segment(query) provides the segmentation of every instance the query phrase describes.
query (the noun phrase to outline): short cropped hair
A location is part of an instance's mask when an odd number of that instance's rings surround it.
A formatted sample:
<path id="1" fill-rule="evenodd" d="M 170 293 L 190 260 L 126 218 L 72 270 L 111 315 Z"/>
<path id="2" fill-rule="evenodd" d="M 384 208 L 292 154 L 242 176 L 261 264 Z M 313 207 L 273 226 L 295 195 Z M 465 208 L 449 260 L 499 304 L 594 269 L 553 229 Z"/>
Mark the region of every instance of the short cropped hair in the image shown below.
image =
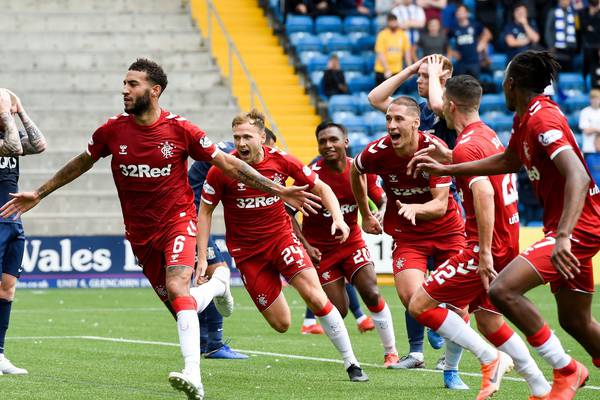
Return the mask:
<path id="1" fill-rule="evenodd" d="M 449 79 L 446 83 L 446 96 L 452 100 L 460 110 L 478 110 L 482 94 L 482 88 L 477 79 L 469 75 L 459 75 Z"/>
<path id="2" fill-rule="evenodd" d="M 232 128 L 245 123 L 249 123 L 249 124 L 257 127 L 259 131 L 265 131 L 265 116 L 261 112 L 256 109 L 251 109 L 250 111 L 238 114 L 232 121 Z"/>
<path id="3" fill-rule="evenodd" d="M 331 121 L 323 121 L 316 127 L 315 132 L 315 136 L 318 138 L 319 133 L 324 130 L 328 128 L 333 127 L 338 129 L 342 132 L 344 137 L 347 137 L 347 132 L 346 128 L 342 125 Z"/>
<path id="4" fill-rule="evenodd" d="M 409 111 L 410 112 L 415 115 L 415 116 L 420 117 L 420 109 L 419 105 L 416 100 L 411 97 L 407 96 L 400 96 L 394 99 L 393 99 L 390 105 L 401 105 L 406 106 Z"/>
<path id="5" fill-rule="evenodd" d="M 135 62 L 130 65 L 128 71 L 134 71 L 145 72 L 147 75 L 147 79 L 153 84 L 161 86 L 161 94 L 165 91 L 168 83 L 167 75 L 159 64 L 151 60 L 143 58 L 138 58 Z"/>

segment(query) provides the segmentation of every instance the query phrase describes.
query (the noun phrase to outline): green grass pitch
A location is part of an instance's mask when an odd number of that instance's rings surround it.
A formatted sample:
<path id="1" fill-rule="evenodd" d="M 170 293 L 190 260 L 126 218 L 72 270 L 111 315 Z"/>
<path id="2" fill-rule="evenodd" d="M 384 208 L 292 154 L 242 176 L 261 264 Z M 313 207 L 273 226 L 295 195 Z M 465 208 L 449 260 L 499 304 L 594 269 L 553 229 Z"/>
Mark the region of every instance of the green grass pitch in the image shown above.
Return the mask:
<path id="1" fill-rule="evenodd" d="M 6 354 L 15 364 L 29 369 L 30 376 L 0 376 L 0 399 L 14 400 L 113 399 L 180 399 L 184 397 L 171 390 L 167 380 L 168 373 L 182 368 L 175 323 L 150 289 L 104 290 L 80 290 L 18 291 L 6 344 Z M 477 361 L 469 354 L 465 354 L 461 365 L 464 379 L 472 389 L 466 392 L 454 392 L 443 389 L 441 374 L 430 370 L 405 371 L 381 369 L 383 355 L 376 331 L 359 334 L 352 316 L 345 318 L 355 351 L 370 378 L 369 383 L 350 383 L 341 364 L 331 361 L 339 359 L 337 353 L 325 336 L 304 336 L 299 333 L 304 307 L 296 293 L 287 288 L 285 294 L 292 309 L 293 325 L 287 334 L 279 334 L 269 328 L 243 289 L 236 288 L 234 292 L 237 307 L 232 317 L 224 321 L 225 337 L 232 338 L 231 347 L 249 351 L 250 360 L 202 360 L 202 371 L 207 399 L 447 399 L 474 399 L 480 382 Z M 600 399 L 600 372 L 592 366 L 590 358 L 580 346 L 563 332 L 557 324 L 554 301 L 547 288 L 539 288 L 530 295 L 540 308 L 570 353 L 588 366 L 591 373 L 587 388 L 580 391 L 576 399 Z M 383 292 L 393 312 L 399 352 L 405 352 L 407 348 L 402 307 L 392 287 L 383 287 Z M 526 399 L 528 394 L 526 385 L 512 372 L 494 399 Z M 428 368 L 433 368 L 442 351 L 434 351 L 426 343 L 426 362 Z M 600 302 L 597 296 L 593 304 L 595 317 L 600 318 Z M 543 362 L 539 363 L 547 377 L 551 378 L 551 371 Z"/>

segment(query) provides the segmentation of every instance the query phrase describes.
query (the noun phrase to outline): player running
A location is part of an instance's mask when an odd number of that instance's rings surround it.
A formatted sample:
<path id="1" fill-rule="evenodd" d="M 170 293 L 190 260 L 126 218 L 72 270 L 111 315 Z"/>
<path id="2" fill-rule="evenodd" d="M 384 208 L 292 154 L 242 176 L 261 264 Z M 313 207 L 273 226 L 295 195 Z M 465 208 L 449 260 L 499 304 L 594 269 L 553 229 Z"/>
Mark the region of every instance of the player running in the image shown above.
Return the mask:
<path id="1" fill-rule="evenodd" d="M 42 153 L 46 148 L 46 138 L 28 115 L 19 98 L 13 93 L 6 89 L 0 89 L 0 152 L 0 200 L 3 204 L 11 198 L 8 194 L 18 192 L 19 166 L 19 156 Z M 12 305 L 15 294 L 17 281 L 20 275 L 25 242 L 22 220 L 0 217 L 0 273 L 0 375 L 21 375 L 29 373 L 26 369 L 15 367 L 4 354 L 6 333 L 8 329 Z M 14 115 L 19 116 L 25 130 L 24 132 L 19 130 Z"/>
<path id="2" fill-rule="evenodd" d="M 203 190 L 198 220 L 199 232 L 198 265 L 199 275 L 206 269 L 206 247 L 211 225 L 212 213 L 219 202 L 223 201 L 227 246 L 241 274 L 246 288 L 256 306 L 274 330 L 284 333 L 291 324 L 290 311 L 282 291 L 281 275 L 294 287 L 319 319 L 327 335 L 341 354 L 348 374 L 352 381 L 368 381 L 354 355 L 346 327 L 338 310 L 329 300 L 320 285 L 316 271 L 301 243 L 293 233 L 291 220 L 280 197 L 247 187 L 244 183 L 224 175 L 220 170 L 214 168 L 209 171 Z M 348 238 L 350 230 L 345 222 L 338 202 L 333 192 L 311 169 L 303 165 L 295 158 L 277 149 L 264 146 L 264 116 L 255 109 L 235 117 L 232 122 L 233 137 L 236 150 L 233 154 L 252 165 L 267 178 L 283 184 L 290 176 L 297 183 L 308 186 L 312 192 L 319 195 L 323 204 L 332 214 L 330 230 L 340 244 Z"/>
<path id="3" fill-rule="evenodd" d="M 365 232 L 373 234 L 382 234 L 381 224 L 369 209 L 366 183 L 359 175 L 367 173 L 377 174 L 382 178 L 388 201 L 383 223 L 384 231 L 394 239 L 393 268 L 396 288 L 401 301 L 407 309 L 411 298 L 424 281 L 427 270 L 428 257 L 432 257 L 438 265 L 460 251 L 464 245 L 464 225 L 455 200 L 450 193 L 451 178 L 430 176 L 423 174 L 415 178 L 406 175 L 407 164 L 417 151 L 428 147 L 432 141 L 442 142 L 434 136 L 419 131 L 419 107 L 415 100 L 406 96 L 400 96 L 392 101 L 386 113 L 388 135 L 369 144 L 356 158 L 351 171 L 352 189 L 363 219 L 362 225 Z M 457 372 L 458 359 L 454 359 L 453 368 L 447 363 L 448 372 L 445 376 L 445 386 L 452 388 L 465 387 Z M 423 367 L 424 362 L 422 353 L 411 354 L 403 359 L 411 359 L 410 367 Z"/>
<path id="4" fill-rule="evenodd" d="M 543 221 L 545 237 L 524 251 L 507 266 L 491 284 L 489 295 L 494 305 L 522 331 L 541 357 L 554 368 L 554 377 L 549 399 L 572 399 L 579 388 L 584 385 L 589 375 L 587 368 L 566 353 L 557 336 L 552 332 L 535 306 L 523 294 L 542 284 L 549 283 L 556 299 L 560 325 L 585 348 L 592 357 L 595 366 L 600 367 L 600 326 L 591 315 L 592 294 L 594 290 L 592 258 L 600 249 L 600 191 L 592 179 L 564 115 L 553 101 L 541 94 L 556 76 L 559 65 L 549 52 L 526 51 L 517 55 L 508 65 L 503 86 L 508 109 L 515 112 L 513 131 L 508 147 L 505 151 L 482 160 L 452 165 L 434 166 L 429 163 L 418 163 L 416 167 L 440 174 L 464 175 L 468 176 L 493 175 L 516 172 L 524 165 L 544 211 Z"/>
<path id="5" fill-rule="evenodd" d="M 477 399 L 486 399 L 499 389 L 501 375 L 515 362 L 516 370 L 526 379 L 530 388 L 531 400 L 547 398 L 551 388 L 528 351 L 526 344 L 506 323 L 490 302 L 486 292 L 491 279 L 519 254 L 519 218 L 517 204 L 518 199 L 514 173 L 488 177 L 478 176 L 460 177 L 456 180 L 466 217 L 465 227 L 467 244 L 464 250 L 439 266 L 410 300 L 409 311 L 419 322 L 474 353 L 482 363 L 482 385 Z M 494 131 L 480 121 L 478 110 L 483 88 L 476 79 L 466 74 L 449 79 L 446 84 L 443 112 L 448 125 L 460 132 L 453 152 L 440 145 L 438 149 L 444 162 L 465 162 L 477 160 L 502 152 L 504 148 Z M 474 313 L 478 329 L 501 353 L 494 349 L 457 315 L 440 306 L 441 302 L 462 309 L 468 306 L 470 312 Z"/>
<path id="6" fill-rule="evenodd" d="M 341 245 L 329 229 L 332 217 L 329 209 L 323 209 L 317 214 L 304 217 L 302 224 L 302 237 L 319 253 L 315 264 L 321 284 L 328 297 L 344 317 L 348 313 L 349 301 L 346 291 L 346 280 L 357 288 L 361 297 L 370 311 L 384 349 L 384 364 L 388 369 L 397 366 L 399 359 L 396 348 L 392 316 L 389 308 L 379 292 L 374 266 L 368 248 L 363 239 L 361 230 L 357 222 L 357 206 L 351 189 L 350 178 L 350 171 L 352 164 L 352 158 L 347 157 L 348 138 L 345 127 L 331 122 L 322 122 L 316 129 L 316 137 L 321 158 L 312 165 L 312 169 L 324 183 L 330 186 L 337 198 L 345 220 L 350 229 L 349 239 Z M 368 175 L 368 195 L 379 208 L 385 208 L 385 192 L 377 184 L 375 175 Z"/>
<path id="7" fill-rule="evenodd" d="M 86 151 L 71 160 L 52 177 L 35 191 L 12 194 L 13 198 L 0 209 L 2 219 L 13 215 L 17 217 L 35 206 L 49 194 L 80 176 L 92 167 L 97 160 L 112 155 L 111 167 L 122 208 L 127 237 L 143 271 L 159 297 L 176 314 L 180 346 L 185 365 L 182 373 L 174 372 L 169 375 L 170 385 L 186 394 L 189 399 L 201 399 L 204 393 L 200 375 L 200 353 L 198 313 L 214 298 L 219 312 L 228 317 L 233 310 L 233 300 L 229 291 L 229 268 L 217 268 L 208 283 L 189 289 L 195 262 L 197 228 L 193 194 L 187 179 L 187 156 L 198 160 L 209 161 L 230 176 L 247 184 L 281 197 L 298 208 L 309 207 L 312 202 L 301 188 L 286 188 L 265 178 L 239 159 L 221 152 L 199 128 L 183 118 L 160 108 L 158 102 L 167 85 L 167 76 L 159 65 L 146 59 L 139 59 L 130 66 L 123 82 L 124 113 L 111 118 L 94 132 Z"/>

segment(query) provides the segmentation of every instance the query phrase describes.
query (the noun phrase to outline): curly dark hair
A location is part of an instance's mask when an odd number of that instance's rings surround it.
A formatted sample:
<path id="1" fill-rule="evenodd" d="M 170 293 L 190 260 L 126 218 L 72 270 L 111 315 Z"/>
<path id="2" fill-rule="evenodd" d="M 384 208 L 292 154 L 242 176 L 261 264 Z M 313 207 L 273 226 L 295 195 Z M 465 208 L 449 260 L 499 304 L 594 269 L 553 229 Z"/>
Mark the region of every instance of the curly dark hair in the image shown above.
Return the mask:
<path id="1" fill-rule="evenodd" d="M 561 67 L 552 54 L 547 51 L 542 51 L 528 50 L 518 54 L 510 61 L 507 73 L 507 76 L 513 79 L 518 87 L 530 90 L 534 93 L 543 93 L 545 88 L 550 85 L 552 81 L 556 79 L 557 74 Z"/>
<path id="2" fill-rule="evenodd" d="M 138 58 L 135 62 L 130 65 L 128 70 L 133 71 L 145 72 L 147 75 L 147 79 L 153 84 L 158 84 L 161 88 L 161 95 L 165 90 L 168 83 L 167 76 L 161 66 L 157 63 L 151 60 L 143 58 Z"/>

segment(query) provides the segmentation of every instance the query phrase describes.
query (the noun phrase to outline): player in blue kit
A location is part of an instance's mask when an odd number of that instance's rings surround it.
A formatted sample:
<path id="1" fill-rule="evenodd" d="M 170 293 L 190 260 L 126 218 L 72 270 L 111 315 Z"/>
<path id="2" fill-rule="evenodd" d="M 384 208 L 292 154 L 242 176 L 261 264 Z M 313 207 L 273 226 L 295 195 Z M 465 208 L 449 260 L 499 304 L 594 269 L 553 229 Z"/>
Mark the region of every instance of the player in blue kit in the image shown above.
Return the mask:
<path id="1" fill-rule="evenodd" d="M 9 193 L 18 193 L 19 165 L 19 156 L 40 153 L 46 149 L 46 140 L 44 136 L 27 114 L 21 103 L 20 99 L 13 93 L 5 89 L 0 89 L 0 202 L 4 203 L 10 200 Z M 20 276 L 22 259 L 24 251 L 25 238 L 21 219 L 0 218 L 0 268 L 2 272 L 0 286 L 0 374 L 21 375 L 29 373 L 26 369 L 15 367 L 4 355 L 6 333 L 8 329 L 12 303 L 14 298 L 17 280 Z M 19 130 L 14 115 L 18 115 L 24 128 L 24 132 Z"/>

